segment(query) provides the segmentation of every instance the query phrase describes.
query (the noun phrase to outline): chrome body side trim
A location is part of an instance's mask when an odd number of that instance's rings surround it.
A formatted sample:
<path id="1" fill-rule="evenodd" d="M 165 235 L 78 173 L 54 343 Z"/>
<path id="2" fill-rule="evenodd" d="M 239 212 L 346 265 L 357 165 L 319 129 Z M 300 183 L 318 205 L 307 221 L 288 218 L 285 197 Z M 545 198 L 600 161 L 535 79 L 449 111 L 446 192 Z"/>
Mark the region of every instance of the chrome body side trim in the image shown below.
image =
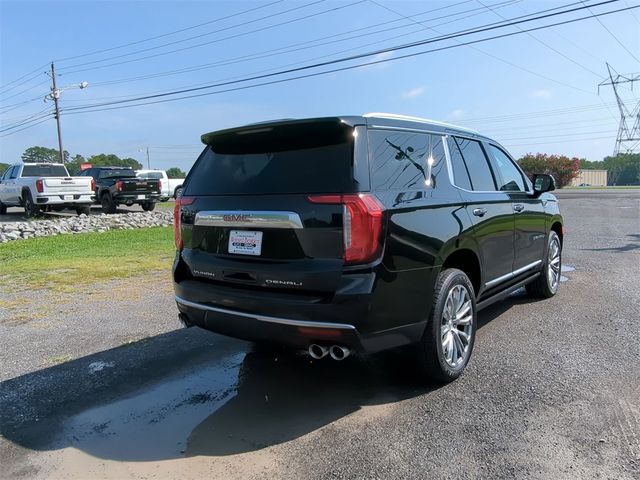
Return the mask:
<path id="1" fill-rule="evenodd" d="M 201 211 L 196 214 L 194 221 L 194 226 L 235 227 L 260 228 L 281 228 L 302 229 L 303 225 L 298 213 L 286 211 L 238 211 Z"/>
<path id="2" fill-rule="evenodd" d="M 525 272 L 534 268 L 542 263 L 542 260 L 537 260 L 537 261 L 513 271 L 511 273 L 504 275 L 485 283 L 485 287 L 490 287 L 498 284 L 502 282 L 513 278 Z"/>
<path id="3" fill-rule="evenodd" d="M 244 317 L 264 322 L 300 327 L 312 328 L 329 329 L 356 330 L 355 326 L 348 324 L 309 321 L 289 319 L 242 312 L 216 307 L 214 307 L 186 300 L 176 295 L 175 300 L 178 304 L 197 309 Z"/>

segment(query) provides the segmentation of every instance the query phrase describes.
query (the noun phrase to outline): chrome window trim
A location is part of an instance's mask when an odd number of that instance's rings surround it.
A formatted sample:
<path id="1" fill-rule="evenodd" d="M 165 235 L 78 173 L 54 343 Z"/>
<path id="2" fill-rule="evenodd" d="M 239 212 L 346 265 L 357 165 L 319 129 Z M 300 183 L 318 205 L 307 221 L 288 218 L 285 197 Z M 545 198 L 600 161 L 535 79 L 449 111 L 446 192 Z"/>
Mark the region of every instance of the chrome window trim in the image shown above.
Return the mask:
<path id="1" fill-rule="evenodd" d="M 274 317 L 257 314 L 246 313 L 202 304 L 186 300 L 176 295 L 175 300 L 177 303 L 185 306 L 202 310 L 239 316 L 264 322 L 292 326 L 314 328 L 328 329 L 357 330 L 354 326 L 350 324 L 335 323 L 288 319 L 279 317 Z"/>
<path id="2" fill-rule="evenodd" d="M 518 275 L 536 267 L 537 266 L 542 263 L 542 260 L 537 260 L 537 261 L 513 271 L 512 272 L 494 279 L 485 283 L 485 287 L 490 287 L 512 278 Z"/>
<path id="3" fill-rule="evenodd" d="M 195 214 L 194 226 L 231 227 L 264 228 L 280 228 L 303 229 L 302 221 L 297 213 L 288 211 L 257 211 L 229 210 L 227 211 L 201 211 Z"/>

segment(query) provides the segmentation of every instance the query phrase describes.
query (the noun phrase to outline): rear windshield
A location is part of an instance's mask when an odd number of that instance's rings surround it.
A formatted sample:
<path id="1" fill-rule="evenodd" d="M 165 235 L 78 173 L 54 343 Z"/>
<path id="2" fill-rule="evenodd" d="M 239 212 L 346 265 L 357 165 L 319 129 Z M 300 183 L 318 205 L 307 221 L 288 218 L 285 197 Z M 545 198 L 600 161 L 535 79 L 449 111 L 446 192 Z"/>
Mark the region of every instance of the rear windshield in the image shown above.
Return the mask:
<path id="1" fill-rule="evenodd" d="M 124 169 L 111 169 L 107 170 L 101 170 L 99 174 L 99 178 L 135 178 L 136 176 L 134 170 Z"/>
<path id="2" fill-rule="evenodd" d="M 185 189 L 185 195 L 283 194 L 304 193 L 346 193 L 355 191 L 353 176 L 353 129 L 334 124 L 308 124 L 257 129 L 251 133 L 230 133 L 206 138 L 210 143 L 194 166 Z"/>
<path id="3" fill-rule="evenodd" d="M 145 173 L 139 173 L 138 172 L 137 177 L 145 179 L 161 179 L 163 178 L 162 173 L 158 172 L 147 172 Z"/>
<path id="4" fill-rule="evenodd" d="M 25 165 L 22 172 L 22 177 L 68 177 L 69 175 L 66 169 L 63 165 Z"/>

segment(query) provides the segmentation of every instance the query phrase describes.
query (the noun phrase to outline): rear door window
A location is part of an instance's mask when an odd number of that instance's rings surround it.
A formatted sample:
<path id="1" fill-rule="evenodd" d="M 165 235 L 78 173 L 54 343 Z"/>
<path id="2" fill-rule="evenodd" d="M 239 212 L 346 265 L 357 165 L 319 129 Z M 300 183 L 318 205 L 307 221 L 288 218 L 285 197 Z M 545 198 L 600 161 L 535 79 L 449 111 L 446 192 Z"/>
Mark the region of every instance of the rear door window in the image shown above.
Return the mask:
<path id="1" fill-rule="evenodd" d="M 109 178 L 137 178 L 133 170 L 125 169 L 108 169 L 106 170 L 101 170 L 99 176 L 100 179 Z"/>
<path id="2" fill-rule="evenodd" d="M 488 159 L 480 142 L 475 140 L 455 136 L 450 138 L 449 145 L 452 157 L 456 155 L 460 155 L 467 169 L 473 191 L 496 191 L 496 185 L 494 178 Z M 463 188 L 462 185 L 457 185 Z"/>
<path id="3" fill-rule="evenodd" d="M 446 163 L 442 136 L 433 134 L 371 129 L 368 134 L 369 138 L 369 151 L 372 187 L 375 190 L 423 190 L 437 185 L 435 179 L 439 173 L 446 170 Z"/>
<path id="4" fill-rule="evenodd" d="M 350 193 L 357 190 L 353 172 L 353 156 L 354 144 L 353 129 L 333 123 L 329 125 L 317 124 L 289 125 L 261 128 L 247 132 L 243 131 L 206 135 L 206 140 L 209 145 L 202 153 L 191 171 L 185 190 L 185 195 L 231 195 L 317 193 Z"/>

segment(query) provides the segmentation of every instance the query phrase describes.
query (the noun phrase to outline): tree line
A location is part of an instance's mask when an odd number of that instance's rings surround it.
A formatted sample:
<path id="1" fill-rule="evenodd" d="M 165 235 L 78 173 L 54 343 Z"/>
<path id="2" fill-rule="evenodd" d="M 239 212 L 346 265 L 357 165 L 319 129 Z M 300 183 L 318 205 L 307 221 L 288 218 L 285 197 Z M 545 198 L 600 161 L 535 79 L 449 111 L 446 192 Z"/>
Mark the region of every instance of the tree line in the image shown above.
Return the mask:
<path id="1" fill-rule="evenodd" d="M 552 155 L 542 153 L 526 154 L 517 161 L 528 176 L 534 173 L 549 173 L 555 177 L 558 188 L 569 185 L 572 179 L 578 176 L 580 170 L 589 170 L 598 169 L 607 170 L 608 181 L 610 185 L 640 185 L 640 154 L 621 154 L 614 156 L 607 156 L 601 161 L 593 161 L 560 155 Z M 124 166 L 139 170 L 143 168 L 143 164 L 132 158 L 121 158 L 113 154 L 98 154 L 86 158 L 81 155 L 70 157 L 69 152 L 64 151 L 65 163 L 70 174 L 75 175 L 80 172 L 81 163 L 89 163 L 95 166 Z M 26 149 L 21 157 L 24 163 L 45 162 L 59 162 L 59 151 L 52 148 L 35 146 Z M 184 178 L 187 174 L 177 167 L 173 167 L 166 170 L 168 178 Z M 6 170 L 8 164 L 0 163 L 0 174 Z"/>
<path id="2" fill-rule="evenodd" d="M 143 169 L 143 165 L 135 159 L 129 157 L 125 158 L 121 158 L 114 154 L 98 154 L 87 157 L 77 154 L 71 157 L 68 151 L 64 150 L 64 155 L 65 165 L 71 175 L 77 175 L 81 170 L 82 163 L 88 163 L 94 166 L 115 166 L 130 167 L 135 170 L 139 170 Z M 21 158 L 24 163 L 59 163 L 60 159 L 59 150 L 52 148 L 38 146 L 34 146 L 26 149 Z M 179 167 L 173 167 L 166 170 L 168 178 L 183 178 L 187 175 Z M 9 164 L 0 163 L 0 172 L 4 172 Z"/>

